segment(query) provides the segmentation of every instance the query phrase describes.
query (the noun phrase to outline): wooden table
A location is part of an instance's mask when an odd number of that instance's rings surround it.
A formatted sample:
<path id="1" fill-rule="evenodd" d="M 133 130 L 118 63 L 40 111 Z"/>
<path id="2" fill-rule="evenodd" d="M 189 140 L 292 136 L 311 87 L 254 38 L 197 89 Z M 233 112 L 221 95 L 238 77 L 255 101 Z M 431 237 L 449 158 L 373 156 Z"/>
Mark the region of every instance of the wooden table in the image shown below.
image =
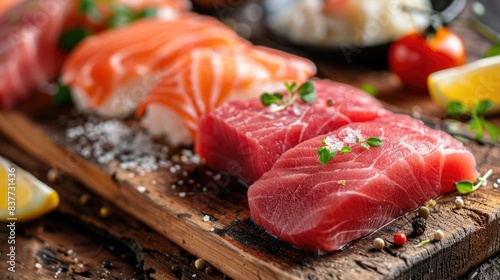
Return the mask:
<path id="1" fill-rule="evenodd" d="M 170 278 L 185 279 L 219 279 L 228 278 L 216 269 L 197 269 L 194 264 L 196 257 L 182 249 L 164 237 L 165 232 L 156 232 L 124 211 L 114 206 L 115 201 L 108 200 L 77 182 L 70 174 L 65 173 L 56 182 L 48 182 L 46 175 L 50 167 L 44 161 L 28 155 L 26 149 L 20 148 L 3 135 L 0 139 L 0 154 L 13 160 L 56 189 L 62 198 L 60 207 L 52 213 L 35 221 L 21 225 L 17 229 L 18 250 L 17 255 L 17 274 L 7 274 L 3 268 L 5 264 L 2 259 L 0 279 L 82 279 L 89 278 L 122 279 L 166 279 Z M 340 65 L 318 61 L 319 75 L 358 86 L 367 83 L 374 85 L 378 90 L 380 100 L 408 111 L 436 117 L 443 117 L 443 110 L 431 101 L 427 93 L 405 89 L 389 71 L 382 69 L 373 69 L 350 65 Z M 491 45 L 468 27 L 457 25 L 452 26 L 465 40 L 469 54 L 469 60 L 477 59 Z M 500 255 L 497 254 L 479 266 L 470 268 L 461 278 L 476 277 L 473 279 L 498 279 L 500 275 Z M 3 241 L 0 245 L 0 258 L 6 254 L 7 248 Z M 6 234 L 6 228 L 3 224 L 0 229 L 0 241 Z M 360 266 L 368 270 L 373 269 L 370 264 L 360 261 Z M 467 9 L 460 18 L 467 18 L 470 13 Z M 495 123 L 500 124 L 499 116 L 491 118 Z M 492 153 L 500 153 L 498 145 Z M 180 215 L 178 219 L 190 219 Z"/>

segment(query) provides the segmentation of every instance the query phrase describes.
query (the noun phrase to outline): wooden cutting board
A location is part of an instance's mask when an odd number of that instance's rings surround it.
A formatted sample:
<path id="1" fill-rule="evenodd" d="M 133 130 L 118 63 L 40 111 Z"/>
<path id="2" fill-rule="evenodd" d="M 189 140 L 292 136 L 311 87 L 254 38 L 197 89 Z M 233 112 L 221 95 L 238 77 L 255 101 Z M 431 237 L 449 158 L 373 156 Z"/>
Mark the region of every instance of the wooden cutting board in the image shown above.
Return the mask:
<path id="1" fill-rule="evenodd" d="M 146 137 L 134 120 L 115 121 L 80 115 L 70 108 L 54 108 L 43 97 L 25 105 L 26 111 L 5 111 L 0 113 L 0 131 L 27 152 L 47 164 L 58 168 L 78 179 L 91 189 L 194 255 L 204 259 L 226 274 L 237 279 L 450 279 L 463 274 L 500 250 L 500 191 L 490 182 L 498 180 L 500 173 L 500 147 L 471 141 L 467 145 L 475 155 L 482 173 L 493 168 L 493 176 L 488 185 L 465 197 L 466 208 L 454 209 L 454 193 L 439 198 L 427 223 L 428 229 L 422 236 L 410 237 L 406 247 L 391 246 L 392 235 L 397 231 L 412 233 L 411 220 L 417 213 L 412 212 L 394 221 L 370 236 L 354 242 L 342 251 L 331 253 L 302 251 L 271 236 L 249 219 L 249 212 L 246 202 L 246 188 L 234 178 L 210 169 L 199 161 L 188 148 L 165 148 L 165 144 Z M 442 229 L 446 235 L 444 240 L 417 248 L 413 247 L 437 229 Z M 384 251 L 372 250 L 371 241 L 376 237 L 382 237 L 388 245 Z M 142 172 L 132 168 L 134 164 L 126 155 L 133 155 L 142 159 L 134 163 L 142 165 Z M 102 156 L 111 150 L 114 160 L 94 156 Z M 109 144 L 118 141 L 122 144 L 117 151 Z M 82 129 L 88 129 L 92 134 L 81 133 Z"/>

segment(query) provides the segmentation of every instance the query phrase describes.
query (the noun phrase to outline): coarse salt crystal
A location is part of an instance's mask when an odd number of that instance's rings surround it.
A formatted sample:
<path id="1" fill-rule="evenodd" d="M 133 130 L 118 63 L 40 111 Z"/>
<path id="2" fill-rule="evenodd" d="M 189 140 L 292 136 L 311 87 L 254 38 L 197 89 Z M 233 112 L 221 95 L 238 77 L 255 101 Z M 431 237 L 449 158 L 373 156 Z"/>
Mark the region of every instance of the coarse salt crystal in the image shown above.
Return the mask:
<path id="1" fill-rule="evenodd" d="M 344 142 L 349 144 L 353 144 L 357 142 L 357 140 L 363 139 L 363 137 L 360 131 L 359 130 L 355 130 L 349 127 L 348 126 L 345 130 L 346 135 L 344 138 Z"/>
<path id="2" fill-rule="evenodd" d="M 41 269 L 43 267 L 42 264 L 38 263 L 35 263 L 35 268 L 37 269 Z"/>
<path id="3" fill-rule="evenodd" d="M 137 190 L 141 193 L 143 193 L 148 189 L 144 186 L 137 186 Z"/>
<path id="4" fill-rule="evenodd" d="M 210 216 L 209 215 L 205 215 L 203 218 L 203 221 L 206 222 L 210 221 Z"/>
<path id="5" fill-rule="evenodd" d="M 201 159 L 199 155 L 193 155 L 191 158 L 191 162 L 194 164 L 199 164 L 201 161 Z"/>
<path id="6" fill-rule="evenodd" d="M 338 151 L 342 149 L 343 146 L 344 148 L 344 143 L 335 137 L 333 136 L 327 136 L 325 139 L 325 143 L 331 152 Z"/>
<path id="7" fill-rule="evenodd" d="M 179 195 L 179 197 L 183 198 L 186 197 L 186 192 L 180 192 Z"/>
<path id="8" fill-rule="evenodd" d="M 188 157 L 184 155 L 183 154 L 180 158 L 180 160 L 182 163 L 186 163 L 188 161 Z"/>

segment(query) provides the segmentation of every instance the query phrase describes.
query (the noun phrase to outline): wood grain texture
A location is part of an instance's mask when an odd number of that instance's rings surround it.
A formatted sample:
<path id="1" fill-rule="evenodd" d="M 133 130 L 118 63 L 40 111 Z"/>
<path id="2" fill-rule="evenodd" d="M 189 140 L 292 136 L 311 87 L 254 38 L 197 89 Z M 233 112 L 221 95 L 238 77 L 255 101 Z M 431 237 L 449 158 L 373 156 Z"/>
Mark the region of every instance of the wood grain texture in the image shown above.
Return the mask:
<path id="1" fill-rule="evenodd" d="M 223 174 L 215 180 L 202 174 L 211 170 L 202 164 L 185 164 L 177 162 L 186 175 L 172 174 L 167 166 L 143 175 L 130 176 L 130 171 L 121 169 L 119 158 L 105 165 L 99 165 L 96 158 L 85 159 L 72 150 L 76 145 L 65 137 L 69 125 L 57 120 L 66 113 L 67 119 L 78 120 L 70 126 L 82 125 L 89 121 L 85 117 L 68 112 L 58 112 L 54 108 L 49 115 L 45 106 L 43 115 L 35 115 L 30 118 L 17 112 L 2 112 L 0 119 L 0 130 L 23 149 L 47 164 L 54 166 L 73 176 L 92 190 L 111 201 L 118 207 L 152 228 L 192 254 L 205 259 L 226 274 L 237 279 L 398 279 L 402 278 L 425 279 L 450 279 L 460 276 L 500 250 L 500 193 L 491 184 L 466 197 L 466 207 L 457 211 L 453 205 L 454 193 L 440 198 L 427 222 L 429 228 L 424 235 L 410 238 L 407 247 L 388 246 L 383 252 L 371 250 L 371 239 L 381 236 L 389 245 L 393 234 L 396 230 L 411 233 L 411 220 L 416 213 L 411 213 L 396 220 L 373 235 L 355 242 L 341 252 L 325 253 L 306 252 L 293 247 L 271 236 L 251 221 L 246 203 L 245 190 L 235 179 Z M 471 141 L 468 146 L 476 156 L 481 173 L 492 167 L 494 172 L 493 180 L 497 180 L 500 169 L 496 163 L 500 162 L 500 150 L 497 146 L 477 144 Z M 417 248 L 413 247 L 436 229 L 443 229 L 446 233 L 445 240 Z M 180 150 L 172 149 L 167 153 L 170 159 L 179 158 Z M 193 178 L 193 183 L 181 187 L 178 181 Z M 123 121 L 127 126 L 137 129 L 135 121 Z M 139 192 L 137 186 L 146 186 L 147 192 Z M 171 184 L 178 184 L 180 188 L 172 189 Z M 92 117 L 93 123 L 103 121 Z M 209 221 L 203 220 L 206 215 L 210 217 Z"/>
<path id="2" fill-rule="evenodd" d="M 197 269 L 194 264 L 196 258 L 140 222 L 127 215 L 91 191 L 84 188 L 77 180 L 62 172 L 56 181 L 49 181 L 46 175 L 51 167 L 29 155 L 11 143 L 0 137 L 0 154 L 31 173 L 39 179 L 56 190 L 62 201 L 55 211 L 48 215 L 34 221 L 17 225 L 17 242 L 21 245 L 16 252 L 18 263 L 16 273 L 8 273 L 0 270 L 0 279 L 13 279 L 20 280 L 43 279 L 80 279 L 94 278 L 99 279 L 206 279 L 218 280 L 226 278 L 214 268 L 209 271 Z M 7 252 L 8 244 L 3 242 L 5 226 L 0 223 L 0 252 Z M 100 213 L 101 207 L 106 207 L 110 214 L 104 218 Z M 34 267 L 37 262 L 39 267 Z"/>

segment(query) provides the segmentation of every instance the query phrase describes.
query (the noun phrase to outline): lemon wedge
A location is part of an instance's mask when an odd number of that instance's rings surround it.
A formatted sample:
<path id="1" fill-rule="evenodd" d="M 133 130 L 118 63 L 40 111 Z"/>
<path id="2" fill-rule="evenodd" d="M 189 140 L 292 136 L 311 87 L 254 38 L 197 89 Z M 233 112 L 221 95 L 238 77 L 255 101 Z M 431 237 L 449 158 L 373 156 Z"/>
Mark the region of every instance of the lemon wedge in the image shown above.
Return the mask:
<path id="1" fill-rule="evenodd" d="M 493 103 L 493 107 L 487 113 L 496 113 L 500 112 L 500 56 L 491 57 L 480 59 L 464 65 L 435 72 L 428 77 L 428 85 L 431 97 L 434 101 L 444 107 L 451 101 L 459 101 L 471 109 L 473 104 L 482 100 L 489 100 Z"/>
<path id="2" fill-rule="evenodd" d="M 20 168 L 4 158 L 0 157 L 0 185 L 2 186 L 0 194 L 0 221 L 13 221 L 22 222 L 32 220 L 50 212 L 58 206 L 59 202 L 59 197 L 57 192 L 43 183 L 26 171 Z"/>

